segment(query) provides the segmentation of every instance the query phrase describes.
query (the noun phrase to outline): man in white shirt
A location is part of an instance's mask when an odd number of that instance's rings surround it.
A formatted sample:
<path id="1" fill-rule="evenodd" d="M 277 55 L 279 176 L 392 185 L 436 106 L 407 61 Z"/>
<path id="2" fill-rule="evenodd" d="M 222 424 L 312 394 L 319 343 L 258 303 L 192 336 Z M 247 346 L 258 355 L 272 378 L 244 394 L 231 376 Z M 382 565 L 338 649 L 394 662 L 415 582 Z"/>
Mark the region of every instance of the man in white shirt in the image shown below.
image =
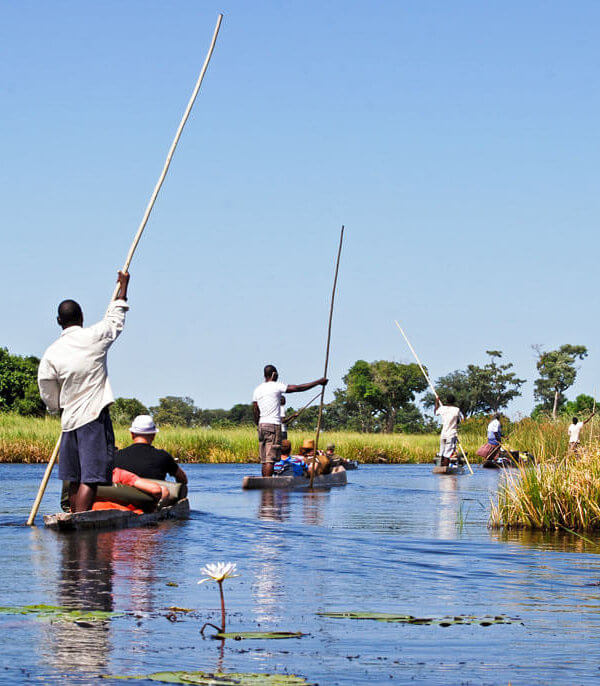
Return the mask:
<path id="1" fill-rule="evenodd" d="M 569 444 L 569 452 L 578 452 L 580 445 L 580 435 L 583 428 L 592 418 L 596 414 L 593 412 L 588 419 L 581 423 L 577 417 L 573 417 L 572 423 L 568 426 Z"/>
<path id="2" fill-rule="evenodd" d="M 253 392 L 253 410 L 255 422 L 258 426 L 259 450 L 263 476 L 273 476 L 273 464 L 279 461 L 281 452 L 281 398 L 283 393 L 291 393 L 307 391 L 318 385 L 326 385 L 328 380 L 324 377 L 309 383 L 294 385 L 287 385 L 278 381 L 278 371 L 273 365 L 265 365 L 264 370 L 264 381 Z"/>
<path id="3" fill-rule="evenodd" d="M 51 413 L 61 412 L 62 433 L 59 458 L 59 478 L 70 483 L 69 496 L 72 513 L 91 509 L 99 484 L 112 483 L 114 436 L 108 408 L 114 399 L 107 374 L 107 351 L 122 331 L 128 306 L 126 301 L 129 274 L 118 272 L 119 291 L 116 299 L 111 302 L 102 321 L 83 329 L 83 314 L 80 305 L 72 300 L 65 300 L 59 304 L 57 321 L 63 330 L 60 338 L 47 349 L 39 365 L 38 383 L 42 399 Z"/>
<path id="4" fill-rule="evenodd" d="M 442 458 L 442 464 L 448 464 L 450 458 L 455 457 L 458 440 L 458 424 L 464 418 L 460 410 L 455 404 L 456 401 L 454 396 L 449 394 L 446 399 L 448 403 L 444 406 L 436 395 L 435 402 L 435 414 L 441 417 L 442 421 L 442 429 L 440 437 L 440 455 Z"/>

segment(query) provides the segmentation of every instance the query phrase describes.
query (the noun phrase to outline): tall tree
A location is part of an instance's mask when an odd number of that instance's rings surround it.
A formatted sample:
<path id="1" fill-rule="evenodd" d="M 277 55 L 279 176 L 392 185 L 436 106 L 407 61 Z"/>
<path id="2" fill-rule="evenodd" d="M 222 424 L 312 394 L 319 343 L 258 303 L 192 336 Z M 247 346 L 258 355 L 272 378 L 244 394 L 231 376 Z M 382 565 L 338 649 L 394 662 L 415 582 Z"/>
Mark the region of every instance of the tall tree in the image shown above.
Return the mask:
<path id="1" fill-rule="evenodd" d="M 507 406 L 511 400 L 520 395 L 520 387 L 525 383 L 525 379 L 519 379 L 514 372 L 510 371 L 513 367 L 512 363 L 499 364 L 503 352 L 496 350 L 489 350 L 485 353 L 490 356 L 490 361 L 482 366 L 470 364 L 466 370 L 457 370 L 437 380 L 436 388 L 442 400 L 450 394 L 454 395 L 458 406 L 466 417 L 477 414 L 487 414 L 491 412 L 497 412 Z M 423 400 L 424 407 L 432 407 L 434 403 L 434 396 L 430 392 Z"/>
<path id="2" fill-rule="evenodd" d="M 43 415 L 45 409 L 40 397 L 37 384 L 37 371 L 39 364 L 39 359 L 32 356 L 24 357 L 10 354 L 6 348 L 0 348 L 0 411 L 14 411 L 24 415 Z"/>
<path id="3" fill-rule="evenodd" d="M 159 399 L 159 405 L 150 408 L 150 412 L 157 424 L 168 424 L 178 426 L 191 426 L 194 422 L 197 412 L 192 399 L 188 397 L 167 396 Z"/>
<path id="4" fill-rule="evenodd" d="M 110 408 L 110 413 L 112 421 L 117 424 L 130 424 L 136 416 L 141 415 L 149 414 L 148 408 L 136 398 L 129 398 L 117 397 Z"/>
<path id="5" fill-rule="evenodd" d="M 557 350 L 543 351 L 539 345 L 532 346 L 538 355 L 537 368 L 540 377 L 535 381 L 534 390 L 535 397 L 547 408 L 552 407 L 552 416 L 556 420 L 558 408 L 566 401 L 564 393 L 576 381 L 577 371 L 575 364 L 578 359 L 583 360 L 588 354 L 586 346 L 565 344 Z"/>

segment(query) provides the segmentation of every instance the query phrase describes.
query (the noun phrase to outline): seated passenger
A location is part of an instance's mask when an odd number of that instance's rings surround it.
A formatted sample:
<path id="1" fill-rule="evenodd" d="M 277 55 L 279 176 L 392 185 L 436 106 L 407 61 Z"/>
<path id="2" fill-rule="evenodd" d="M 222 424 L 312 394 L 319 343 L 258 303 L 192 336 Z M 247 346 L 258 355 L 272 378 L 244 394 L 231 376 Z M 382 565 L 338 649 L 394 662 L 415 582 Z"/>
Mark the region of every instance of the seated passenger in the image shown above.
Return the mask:
<path id="1" fill-rule="evenodd" d="M 187 476 L 175 460 L 167 451 L 154 448 L 152 444 L 158 430 L 151 416 L 147 415 L 139 415 L 133 421 L 130 430 L 133 443 L 126 448 L 116 452 L 114 460 L 115 472 L 128 472 L 138 477 L 138 481 L 146 481 L 142 489 L 138 484 L 134 486 L 148 492 L 148 488 L 157 487 L 161 489 L 161 499 L 165 498 L 165 488 L 147 481 L 148 479 L 165 480 L 168 473 L 178 482 L 187 485 Z M 113 480 L 117 483 L 124 483 L 115 480 L 113 472 Z"/>
<path id="2" fill-rule="evenodd" d="M 326 474 L 331 471 L 331 460 L 322 451 L 318 451 L 317 455 L 315 460 L 315 443 L 313 439 L 305 439 L 300 450 L 300 456 L 304 458 L 308 467 L 309 474 L 314 470 L 315 475 Z"/>

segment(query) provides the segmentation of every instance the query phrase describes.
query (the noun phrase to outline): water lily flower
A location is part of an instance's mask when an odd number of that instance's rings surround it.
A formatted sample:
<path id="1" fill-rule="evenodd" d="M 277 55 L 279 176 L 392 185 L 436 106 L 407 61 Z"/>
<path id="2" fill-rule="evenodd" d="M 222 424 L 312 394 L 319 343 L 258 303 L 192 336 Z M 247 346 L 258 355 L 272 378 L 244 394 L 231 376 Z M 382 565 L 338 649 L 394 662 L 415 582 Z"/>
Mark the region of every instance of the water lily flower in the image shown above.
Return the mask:
<path id="1" fill-rule="evenodd" d="M 216 581 L 219 586 L 221 605 L 221 620 L 222 626 L 218 627 L 213 624 L 208 622 L 203 625 L 201 631 L 202 635 L 207 625 L 217 629 L 221 633 L 225 632 L 226 613 L 225 608 L 225 604 L 223 590 L 223 581 L 228 578 L 233 578 L 239 576 L 236 572 L 237 563 L 227 562 L 229 563 L 220 562 L 218 563 L 209 563 L 201 569 L 201 573 L 206 574 L 205 578 L 198 581 L 198 585 L 208 581 Z"/>
<path id="2" fill-rule="evenodd" d="M 240 575 L 235 574 L 237 565 L 230 562 L 226 563 L 220 562 L 218 563 L 208 563 L 205 567 L 201 569 L 201 573 L 206 575 L 206 577 L 198 581 L 198 584 L 202 584 L 206 581 L 215 581 L 220 584 L 227 578 L 234 578 Z"/>

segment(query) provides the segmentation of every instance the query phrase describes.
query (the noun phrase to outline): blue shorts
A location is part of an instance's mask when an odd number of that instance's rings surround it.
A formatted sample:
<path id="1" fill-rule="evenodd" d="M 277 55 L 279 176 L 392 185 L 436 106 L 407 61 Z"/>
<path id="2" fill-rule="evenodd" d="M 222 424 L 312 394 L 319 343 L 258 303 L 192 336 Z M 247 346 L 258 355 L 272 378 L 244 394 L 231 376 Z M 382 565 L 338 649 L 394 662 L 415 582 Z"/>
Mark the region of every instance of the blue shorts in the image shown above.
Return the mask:
<path id="1" fill-rule="evenodd" d="M 59 457 L 59 478 L 64 481 L 89 484 L 111 484 L 115 449 L 114 433 L 108 407 L 105 407 L 97 419 L 77 429 L 62 433 Z"/>

